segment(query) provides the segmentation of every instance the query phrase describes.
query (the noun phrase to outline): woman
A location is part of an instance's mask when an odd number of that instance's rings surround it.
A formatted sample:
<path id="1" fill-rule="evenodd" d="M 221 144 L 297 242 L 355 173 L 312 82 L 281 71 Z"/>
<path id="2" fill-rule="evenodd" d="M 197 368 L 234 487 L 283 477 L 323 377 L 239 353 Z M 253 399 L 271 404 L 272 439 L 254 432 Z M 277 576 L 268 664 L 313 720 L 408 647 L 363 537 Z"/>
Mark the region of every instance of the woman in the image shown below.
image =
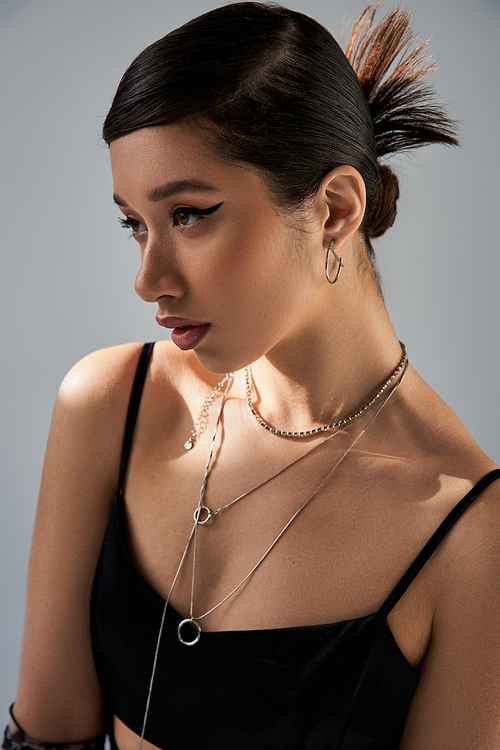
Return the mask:
<path id="1" fill-rule="evenodd" d="M 370 7 L 358 20 L 346 52 L 357 76 L 330 35 L 313 20 L 295 12 L 254 3 L 235 3 L 195 19 L 145 50 L 125 73 L 103 128 L 110 148 L 115 200 L 140 248 L 142 263 L 135 287 L 141 298 L 158 304 L 157 321 L 172 332 L 172 341 L 144 347 L 135 344 L 95 353 L 75 366 L 61 386 L 50 434 L 31 558 L 27 616 L 20 685 L 4 748 L 48 742 L 99 746 L 104 726 L 120 750 L 146 745 L 186 748 L 493 748 L 499 745 L 498 545 L 500 473 L 452 413 L 416 374 L 388 319 L 373 266 L 371 238 L 380 236 L 396 217 L 397 178 L 379 157 L 432 142 L 456 143 L 454 125 L 430 96 L 423 47 L 412 51 L 408 14 L 396 11 L 376 24 Z"/>

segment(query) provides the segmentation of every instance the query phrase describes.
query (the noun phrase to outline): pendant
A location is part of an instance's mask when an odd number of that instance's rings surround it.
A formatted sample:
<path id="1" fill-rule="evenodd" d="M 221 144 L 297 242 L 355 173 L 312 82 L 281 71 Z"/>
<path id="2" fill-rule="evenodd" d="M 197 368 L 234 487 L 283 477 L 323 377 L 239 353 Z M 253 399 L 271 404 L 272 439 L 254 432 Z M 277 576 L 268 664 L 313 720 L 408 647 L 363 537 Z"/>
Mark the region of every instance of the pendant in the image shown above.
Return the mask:
<path id="1" fill-rule="evenodd" d="M 185 451 L 186 450 L 190 450 L 192 449 L 194 444 L 193 443 L 191 439 L 188 439 L 184 444 Z"/>
<path id="2" fill-rule="evenodd" d="M 209 520 L 215 516 L 215 512 L 213 512 L 207 507 L 202 505 L 194 511 L 193 516 L 194 521 L 199 525 L 205 525 Z"/>
<path id="3" fill-rule="evenodd" d="M 177 629 L 177 633 L 179 641 L 183 644 L 187 646 L 192 646 L 196 644 L 200 640 L 201 634 L 201 628 L 197 622 L 192 618 L 182 620 Z M 181 632 L 183 627 L 188 624 L 189 624 L 195 628 L 196 634 L 193 640 L 185 640 L 182 636 Z"/>

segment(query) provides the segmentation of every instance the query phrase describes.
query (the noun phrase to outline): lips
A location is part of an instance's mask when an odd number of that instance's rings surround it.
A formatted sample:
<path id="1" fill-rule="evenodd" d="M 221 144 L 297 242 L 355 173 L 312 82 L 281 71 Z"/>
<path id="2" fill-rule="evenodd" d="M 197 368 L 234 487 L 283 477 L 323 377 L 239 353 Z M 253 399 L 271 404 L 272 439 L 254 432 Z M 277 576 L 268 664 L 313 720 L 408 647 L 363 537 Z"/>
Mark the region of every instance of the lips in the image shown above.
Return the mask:
<path id="1" fill-rule="evenodd" d="M 163 318 L 157 315 L 156 319 L 157 323 L 163 327 L 172 329 L 171 337 L 174 344 L 178 346 L 181 350 L 188 350 L 193 348 L 204 338 L 210 327 L 210 323 L 174 317 L 167 317 Z"/>

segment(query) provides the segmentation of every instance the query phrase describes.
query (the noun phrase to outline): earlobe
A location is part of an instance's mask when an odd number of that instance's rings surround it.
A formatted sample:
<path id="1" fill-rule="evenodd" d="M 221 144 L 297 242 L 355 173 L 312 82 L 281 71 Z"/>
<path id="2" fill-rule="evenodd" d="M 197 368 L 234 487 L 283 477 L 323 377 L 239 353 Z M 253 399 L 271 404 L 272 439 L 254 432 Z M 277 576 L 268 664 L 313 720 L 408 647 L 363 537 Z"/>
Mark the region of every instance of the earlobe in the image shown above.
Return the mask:
<path id="1" fill-rule="evenodd" d="M 366 191 L 364 181 L 359 172 L 352 167 L 345 165 L 333 170 L 325 176 L 322 185 L 323 198 L 327 210 L 324 224 L 325 238 L 334 235 L 336 247 L 339 248 L 359 227 L 363 219 L 366 203 Z"/>

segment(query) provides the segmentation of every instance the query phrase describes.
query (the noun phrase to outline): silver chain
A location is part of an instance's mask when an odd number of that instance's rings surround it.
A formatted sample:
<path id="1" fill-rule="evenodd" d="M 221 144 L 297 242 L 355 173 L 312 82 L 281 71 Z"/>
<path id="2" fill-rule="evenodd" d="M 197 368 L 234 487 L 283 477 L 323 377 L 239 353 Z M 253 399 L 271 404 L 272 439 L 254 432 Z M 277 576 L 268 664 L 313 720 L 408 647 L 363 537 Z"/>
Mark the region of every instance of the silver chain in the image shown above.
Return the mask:
<path id="1" fill-rule="evenodd" d="M 201 628 L 198 621 L 206 617 L 223 604 L 246 583 L 268 555 L 295 519 L 300 513 L 319 492 L 344 460 L 356 445 L 402 383 L 407 369 L 404 365 L 403 375 L 373 415 L 365 427 L 360 432 L 318 486 L 292 516 L 259 560 L 241 582 L 227 595 L 220 601 L 206 612 L 197 616 L 193 615 L 196 549 L 198 527 L 204 523 L 197 521 L 195 511 L 193 561 L 190 606 L 190 616 L 180 623 L 177 631 L 179 639 L 183 644 L 190 646 L 195 644 L 199 641 L 201 634 Z M 193 641 L 185 641 L 181 635 L 182 626 L 191 624 L 198 631 Z M 198 517 L 203 506 L 202 503 L 211 463 L 210 457 L 200 493 L 198 508 Z M 277 475 L 274 475 L 267 480 L 254 487 L 248 494 L 269 481 Z M 345 424 L 344 429 L 349 426 Z M 191 536 L 188 542 L 189 547 Z M 227 507 L 233 503 L 229 503 Z"/>
<path id="2" fill-rule="evenodd" d="M 198 440 L 208 422 L 208 414 L 210 407 L 214 401 L 218 398 L 222 391 L 227 386 L 229 388 L 234 377 L 234 373 L 227 373 L 224 377 L 209 394 L 208 394 L 200 408 L 199 414 L 192 427 L 189 439 L 184 444 L 184 448 L 187 450 L 191 450 Z"/>
<path id="3" fill-rule="evenodd" d="M 250 365 L 245 368 L 246 400 L 248 410 L 256 421 L 264 428 L 268 431 L 277 435 L 286 437 L 299 438 L 307 437 L 321 432 L 334 430 L 347 425 L 357 419 L 369 409 L 383 394 L 389 386 L 405 367 L 408 361 L 408 355 L 405 345 L 399 341 L 402 351 L 402 357 L 396 368 L 391 375 L 383 384 L 372 398 L 363 406 L 355 412 L 344 419 L 325 425 L 307 430 L 299 431 L 287 431 L 274 428 L 265 421 L 254 409 L 251 403 L 251 384 L 253 381 Z"/>
<path id="4" fill-rule="evenodd" d="M 202 504 L 211 465 L 215 443 L 225 398 L 233 379 L 233 373 L 228 374 L 225 379 L 225 385 L 215 424 L 199 496 L 198 506 L 194 514 L 194 523 L 166 599 L 164 605 L 158 634 L 140 740 L 139 750 L 142 750 L 161 640 L 170 599 L 194 537 L 193 564 L 191 580 L 190 616 L 179 623 L 177 630 L 178 637 L 181 643 L 190 646 L 198 642 L 201 635 L 201 628 L 197 621 L 207 616 L 223 604 L 245 584 L 269 554 L 295 519 L 323 487 L 338 467 L 352 450 L 403 382 L 409 364 L 405 347 L 401 343 L 404 363 L 398 367 L 379 393 L 359 413 L 365 412 L 386 389 L 401 370 L 402 376 L 371 418 L 366 426 L 358 435 L 314 491 L 295 512 L 259 560 L 241 582 L 219 602 L 206 612 L 196 617 L 193 615 L 196 550 L 198 527 L 204 524 L 217 513 L 229 507 L 270 481 L 328 440 L 348 427 L 354 418 L 341 421 L 339 431 L 329 436 L 265 480 L 214 512 Z M 181 635 L 182 626 L 191 624 L 197 631 L 195 638 L 191 641 L 185 641 Z M 207 511 L 207 517 L 200 520 L 202 510 Z"/>

